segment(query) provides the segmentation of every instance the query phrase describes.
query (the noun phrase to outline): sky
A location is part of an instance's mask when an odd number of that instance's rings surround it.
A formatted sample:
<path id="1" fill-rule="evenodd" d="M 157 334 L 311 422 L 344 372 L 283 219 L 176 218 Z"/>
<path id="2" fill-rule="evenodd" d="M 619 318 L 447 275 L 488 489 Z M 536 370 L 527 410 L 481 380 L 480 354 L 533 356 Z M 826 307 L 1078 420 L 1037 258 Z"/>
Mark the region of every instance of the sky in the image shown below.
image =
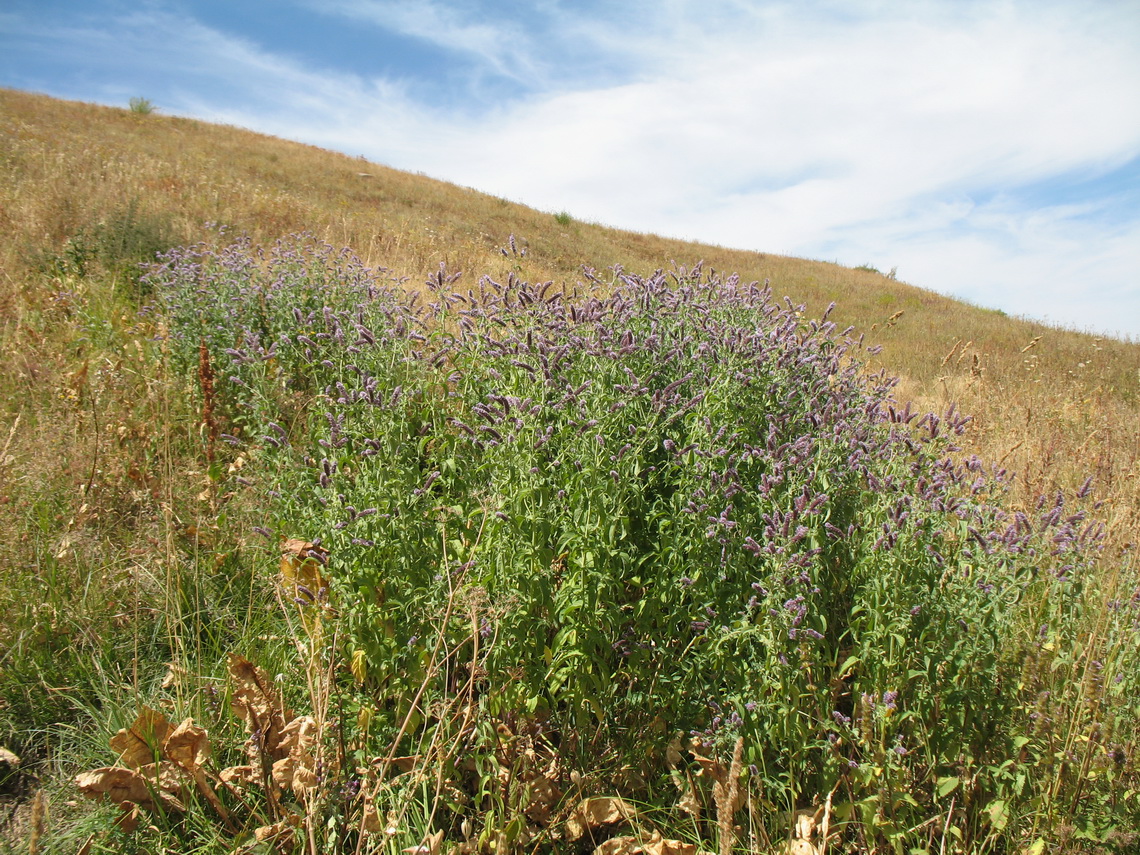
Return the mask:
<path id="1" fill-rule="evenodd" d="M 984 306 L 1072 328 L 1140 340 L 1140 2 L 1133 0 L 378 0 L 5 0 L 0 6 L 0 85 L 119 107 L 140 96 L 167 114 L 225 123 L 340 151 L 590 222 L 733 247 L 898 271 L 898 279 Z"/>

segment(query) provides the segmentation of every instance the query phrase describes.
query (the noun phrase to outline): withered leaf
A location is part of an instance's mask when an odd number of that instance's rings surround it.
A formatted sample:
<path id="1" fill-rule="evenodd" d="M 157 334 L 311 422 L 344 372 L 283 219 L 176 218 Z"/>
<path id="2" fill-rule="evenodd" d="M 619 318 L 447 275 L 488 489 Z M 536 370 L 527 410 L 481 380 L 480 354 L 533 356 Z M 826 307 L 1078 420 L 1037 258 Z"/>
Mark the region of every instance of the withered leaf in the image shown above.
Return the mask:
<path id="1" fill-rule="evenodd" d="M 131 769 L 136 769 L 153 763 L 161 757 L 162 744 L 171 728 L 165 714 L 143 706 L 131 727 L 119 730 L 110 740 L 110 747 L 120 753 L 120 761 Z"/>
<path id="2" fill-rule="evenodd" d="M 257 782 L 254 776 L 252 767 L 248 765 L 229 767 L 220 771 L 219 778 L 226 786 L 253 784 Z"/>
<path id="3" fill-rule="evenodd" d="M 310 715 L 296 717 L 286 725 L 277 751 L 286 755 L 272 764 L 272 775 L 275 782 L 283 789 L 291 789 L 299 798 L 304 791 L 314 788 L 317 784 L 316 761 L 313 752 L 317 745 L 318 729 L 315 721 Z"/>
<path id="4" fill-rule="evenodd" d="M 120 806 L 122 811 L 115 821 L 115 825 L 124 832 L 129 834 L 135 831 L 140 823 L 141 815 L 141 809 L 138 804 L 124 802 Z"/>
<path id="5" fill-rule="evenodd" d="M 557 783 L 559 779 L 558 757 L 554 757 L 544 769 L 537 770 L 527 777 L 527 791 L 529 796 L 524 813 L 529 820 L 543 826 L 549 823 L 555 807 L 562 796 L 562 792 Z"/>
<path id="6" fill-rule="evenodd" d="M 192 718 L 187 718 L 167 734 L 163 744 L 163 756 L 191 773 L 195 773 L 209 757 L 210 749 L 208 733 L 204 728 L 195 724 Z"/>
<path id="7" fill-rule="evenodd" d="M 272 759 L 280 759 L 283 755 L 280 749 L 286 720 L 293 718 L 291 713 L 283 707 L 275 687 L 265 672 L 240 655 L 230 654 L 229 670 L 233 684 L 231 706 L 235 714 L 243 720 L 249 734 L 260 734 L 260 746 L 251 746 L 250 755 L 255 765 L 262 763 L 261 750 Z"/>
<path id="8" fill-rule="evenodd" d="M 169 761 L 163 761 L 142 766 L 137 770 L 140 775 L 153 785 L 167 792 L 181 795 L 186 785 L 192 782 L 191 775 L 178 765 Z"/>
<path id="9" fill-rule="evenodd" d="M 696 845 L 677 840 L 663 838 L 660 832 L 655 832 L 648 838 L 633 836 L 616 837 L 606 841 L 593 850 L 593 855 L 700 855 Z"/>
<path id="10" fill-rule="evenodd" d="M 295 829 L 300 826 L 301 820 L 297 814 L 291 814 L 280 821 L 271 825 L 258 827 L 254 831 L 255 839 L 259 842 L 273 842 L 280 845 L 284 848 L 288 848 L 291 844 Z"/>
<path id="11" fill-rule="evenodd" d="M 576 806 L 566 822 L 566 834 L 570 840 L 576 840 L 588 831 L 603 826 L 631 821 L 636 815 L 635 809 L 622 799 L 617 797 L 595 797 L 585 799 Z"/>
<path id="12" fill-rule="evenodd" d="M 165 808 L 181 812 L 186 809 L 176 797 L 160 788 L 157 781 L 152 781 L 138 771 L 121 767 L 103 767 L 77 775 L 75 780 L 76 786 L 87 796 L 97 800 L 105 798 L 119 805 L 132 803 L 147 809 L 153 809 L 159 802 Z"/>
<path id="13" fill-rule="evenodd" d="M 695 789 L 690 779 L 677 804 L 679 809 L 693 817 L 694 819 L 699 820 L 701 815 L 701 804 Z"/>
<path id="14" fill-rule="evenodd" d="M 290 597 L 302 596 L 307 599 L 316 597 L 322 589 L 328 586 L 320 569 L 327 563 L 328 550 L 311 542 L 295 539 L 287 539 L 282 546 L 282 556 L 280 567 L 285 588 Z M 308 594 L 297 589 L 302 586 L 307 589 Z"/>
<path id="15" fill-rule="evenodd" d="M 377 833 L 383 830 L 384 826 L 373 801 L 370 799 L 366 800 L 362 824 L 362 830 L 367 833 Z"/>
<path id="16" fill-rule="evenodd" d="M 710 778 L 717 783 L 724 783 L 728 778 L 728 771 L 724 766 L 719 759 L 709 758 L 698 753 L 694 744 L 692 751 L 693 757 L 701 767 L 700 773 Z"/>
<path id="17" fill-rule="evenodd" d="M 166 689 L 170 689 L 179 686 L 187 675 L 186 670 L 181 666 L 172 662 L 168 664 L 168 669 L 161 684 L 161 688 Z"/>
<path id="18" fill-rule="evenodd" d="M 328 550 L 311 542 L 288 538 L 283 545 L 283 554 L 280 564 L 284 594 L 298 605 L 302 624 L 311 638 L 318 639 L 322 636 L 321 610 L 328 608 L 328 583 L 321 569 L 327 564 Z"/>
<path id="19" fill-rule="evenodd" d="M 426 836 L 421 844 L 401 850 L 402 853 L 409 853 L 409 855 L 438 855 L 445 831 L 441 829 L 433 834 Z"/>

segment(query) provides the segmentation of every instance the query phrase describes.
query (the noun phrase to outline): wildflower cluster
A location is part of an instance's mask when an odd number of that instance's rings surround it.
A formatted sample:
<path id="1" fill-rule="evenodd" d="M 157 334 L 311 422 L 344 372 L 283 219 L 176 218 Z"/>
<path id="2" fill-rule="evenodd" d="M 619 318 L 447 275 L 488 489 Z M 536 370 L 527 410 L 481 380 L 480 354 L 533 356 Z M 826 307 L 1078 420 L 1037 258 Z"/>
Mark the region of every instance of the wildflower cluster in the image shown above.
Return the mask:
<path id="1" fill-rule="evenodd" d="M 370 732 L 382 742 L 407 735 L 408 704 L 445 696 L 464 681 L 487 714 L 526 710 L 557 735 L 565 753 L 589 735 L 594 757 L 629 758 L 681 730 L 722 751 L 744 738 L 744 754 L 769 804 L 782 806 L 836 791 L 903 828 L 937 812 L 939 777 L 1004 754 L 1017 731 L 1017 638 L 1042 615 L 1030 604 L 1074 602 L 1101 531 L 1082 508 L 1089 492 L 1010 514 L 999 507 L 1005 475 L 956 454 L 955 440 L 969 422 L 957 412 L 919 414 L 892 399 L 893 378 L 864 373 L 860 341 L 760 286 L 694 269 L 642 278 L 617 269 L 609 282 L 587 270 L 580 290 L 484 278 L 468 289 L 441 268 L 420 300 L 377 281 L 349 257 L 301 241 L 261 258 L 246 244 L 174 253 L 149 276 L 168 319 L 171 356 L 191 368 L 205 347 L 234 407 L 230 438 L 255 463 L 241 477 L 265 504 L 269 532 L 321 540 L 353 681 L 378 703 Z M 443 719 L 425 711 L 415 727 L 442 727 Z M 906 794 L 887 805 L 883 792 Z"/>

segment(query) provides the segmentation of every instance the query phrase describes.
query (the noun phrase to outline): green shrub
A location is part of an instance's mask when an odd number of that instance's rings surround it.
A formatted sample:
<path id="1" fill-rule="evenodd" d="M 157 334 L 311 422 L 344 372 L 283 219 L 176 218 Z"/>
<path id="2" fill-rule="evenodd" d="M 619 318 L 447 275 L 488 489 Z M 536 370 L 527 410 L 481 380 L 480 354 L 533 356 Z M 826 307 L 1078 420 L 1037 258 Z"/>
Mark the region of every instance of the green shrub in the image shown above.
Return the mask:
<path id="1" fill-rule="evenodd" d="M 780 812 L 833 798 L 836 827 L 863 846 L 926 846 L 941 841 L 961 851 L 1041 838 L 1072 822 L 1103 838 L 1137 816 L 1129 741 L 1135 733 L 1137 656 L 1125 641 L 1137 618 L 1137 601 L 1116 603 L 1109 625 L 1089 614 L 1098 527 L 1086 518 L 1089 489 L 1043 502 L 1033 513 L 1001 509 L 1005 474 L 955 456 L 954 438 L 969 421 L 954 412 L 921 416 L 891 400 L 892 378 L 862 374 L 857 343 L 756 286 L 687 271 L 644 279 L 622 273 L 579 294 L 512 280 L 464 290 L 440 270 L 425 307 L 379 285 L 352 258 L 303 242 L 261 258 L 246 244 L 174 254 L 150 276 L 170 320 L 172 355 L 191 371 L 205 348 L 234 405 L 233 442 L 251 462 L 234 485 L 265 505 L 268 535 L 312 541 L 323 568 L 295 599 L 307 645 L 326 646 L 339 703 L 359 724 L 348 742 L 360 757 L 419 753 L 423 745 L 460 744 L 474 762 L 470 802 L 448 802 L 446 824 L 479 812 L 486 831 L 525 840 L 523 806 L 493 785 L 502 732 L 527 728 L 570 768 L 590 769 L 601 788 L 636 768 L 645 797 L 670 798 L 668 744 L 679 735 L 724 758 L 742 738 L 751 798 L 777 836 Z M 1092 672 L 1081 646 L 1092 625 L 1100 658 Z M 439 755 L 440 776 L 467 781 L 452 757 Z M 1055 724 L 1066 718 L 1079 733 L 1096 727 L 1095 747 Z M 1055 683 L 1083 662 L 1085 676 L 1076 688 Z M 1079 780 L 1066 771 L 1078 766 L 1099 772 Z M 317 613 L 336 630 L 313 631 Z"/>
<path id="2" fill-rule="evenodd" d="M 152 102 L 148 99 L 140 97 L 130 97 L 129 102 L 130 112 L 141 115 L 150 115 L 155 111 L 155 107 Z"/>

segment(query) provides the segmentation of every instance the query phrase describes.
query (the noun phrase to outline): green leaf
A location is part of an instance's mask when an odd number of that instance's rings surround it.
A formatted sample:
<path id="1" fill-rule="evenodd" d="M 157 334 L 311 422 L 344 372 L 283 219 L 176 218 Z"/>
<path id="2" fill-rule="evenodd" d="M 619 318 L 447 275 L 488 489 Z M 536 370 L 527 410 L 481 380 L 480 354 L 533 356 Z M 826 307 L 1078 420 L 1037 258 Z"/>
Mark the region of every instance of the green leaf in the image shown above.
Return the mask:
<path id="1" fill-rule="evenodd" d="M 955 776 L 942 777 L 937 780 L 937 793 L 940 798 L 947 796 L 957 788 L 960 782 L 959 778 Z"/>
<path id="2" fill-rule="evenodd" d="M 986 808 L 986 812 L 995 831 L 1000 831 L 1004 829 L 1008 823 L 1009 817 L 1008 807 L 1006 801 L 1002 799 L 998 799 L 991 802 Z"/>

